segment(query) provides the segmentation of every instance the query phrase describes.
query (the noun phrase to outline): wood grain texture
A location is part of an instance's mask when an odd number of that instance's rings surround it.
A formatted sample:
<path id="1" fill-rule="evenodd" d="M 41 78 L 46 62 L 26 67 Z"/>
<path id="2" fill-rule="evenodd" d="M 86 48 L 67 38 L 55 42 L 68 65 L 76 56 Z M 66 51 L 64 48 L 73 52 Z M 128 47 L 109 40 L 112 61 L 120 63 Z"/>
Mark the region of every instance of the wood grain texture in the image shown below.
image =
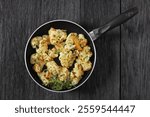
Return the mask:
<path id="1" fill-rule="evenodd" d="M 95 44 L 97 52 L 97 59 L 96 66 L 92 75 L 88 81 L 80 88 L 80 99 L 119 99 L 120 71 L 120 66 L 119 68 L 120 62 L 120 32 L 119 28 L 117 28 L 107 33 L 103 36 L 95 41 Z M 81 23 L 79 23 L 89 31 L 94 30 L 92 29 L 97 28 L 104 24 L 112 18 L 120 13 L 120 5 L 119 0 L 81 0 Z"/>
<path id="2" fill-rule="evenodd" d="M 121 4 L 122 10 L 123 11 L 130 7 L 137 6 L 139 9 L 139 14 L 128 22 L 123 25 L 122 24 L 121 33 L 121 53 L 122 51 L 121 58 L 121 74 L 121 99 L 150 99 L 150 13 L 150 1 L 148 0 L 122 0 Z"/>
<path id="3" fill-rule="evenodd" d="M 150 1 L 148 0 L 86 0 L 24 0 L 0 0 L 0 80 L 0 99 L 48 99 L 52 100 L 57 99 L 127 99 L 150 99 L 150 46 L 149 48 L 150 42 L 150 32 L 149 34 L 150 26 L 150 15 L 147 14 L 150 12 Z M 82 86 L 76 90 L 71 92 L 65 93 L 52 93 L 45 90 L 40 87 L 31 79 L 26 70 L 24 62 L 24 53 L 25 45 L 28 39 L 31 34 L 37 27 L 46 22 L 55 19 L 66 19 L 74 21 L 80 24 L 89 31 L 100 26 L 108 21 L 112 18 L 120 13 L 120 10 L 123 11 L 133 6 L 139 6 L 140 13 L 135 17 L 126 23 L 122 25 L 121 29 L 120 31 L 120 27 L 116 28 L 109 32 L 103 35 L 102 37 L 95 41 L 97 52 L 97 59 L 96 66 L 92 75 L 86 83 Z"/>
<path id="4" fill-rule="evenodd" d="M 35 84 L 29 76 L 26 70 L 24 62 L 24 53 L 25 45 L 31 33 L 39 26 L 44 22 L 59 18 L 64 19 L 64 18 L 72 20 L 72 19 L 77 20 L 80 15 L 78 14 L 80 10 L 78 6 L 80 2 L 78 1 L 71 0 L 71 1 L 67 3 L 67 1 L 63 0 L 61 2 L 58 0 L 52 1 L 54 0 L 38 0 L 40 1 L 35 0 L 29 1 L 30 0 L 25 1 L 21 0 L 8 0 L 6 1 L 2 1 L 3 11 L 3 16 L 2 29 L 3 27 L 2 34 L 3 34 L 1 39 L 3 46 L 1 46 L 1 52 L 2 50 L 1 57 L 2 57 L 1 66 L 0 66 L 2 70 L 1 74 L 2 80 L 0 83 L 2 88 L 1 89 L 1 99 L 79 99 L 79 92 L 72 92 L 69 94 L 58 94 L 49 92 L 41 88 L 36 84 Z"/>
<path id="5" fill-rule="evenodd" d="M 2 59 L 2 54 L 1 54 L 3 50 L 2 47 L 3 45 L 2 34 L 0 34 L 0 63 L 1 65 L 3 60 Z M 2 2 L 0 0 L 0 12 L 1 16 L 3 16 L 2 7 Z M 2 17 L 0 17 L 0 33 L 2 33 Z M 1 98 L 2 93 L 3 95 L 2 90 L 2 86 L 0 89 L 1 94 L 0 92 L 0 100 Z M 3 77 L 1 76 L 2 72 L 2 67 L 0 65 L 0 76 Z"/>

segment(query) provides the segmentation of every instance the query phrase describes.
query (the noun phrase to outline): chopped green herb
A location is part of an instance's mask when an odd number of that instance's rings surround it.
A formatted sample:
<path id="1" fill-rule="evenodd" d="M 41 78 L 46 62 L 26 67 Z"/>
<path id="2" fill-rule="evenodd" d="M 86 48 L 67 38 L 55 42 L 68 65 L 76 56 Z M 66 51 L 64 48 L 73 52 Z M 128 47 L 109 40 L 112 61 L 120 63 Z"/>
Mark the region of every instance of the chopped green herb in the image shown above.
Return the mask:
<path id="1" fill-rule="evenodd" d="M 60 90 L 68 89 L 72 88 L 72 86 L 71 81 L 67 80 L 65 81 L 61 81 L 59 80 L 57 75 L 55 76 L 53 76 L 50 80 L 48 87 L 52 88 L 51 89 L 59 91 Z"/>

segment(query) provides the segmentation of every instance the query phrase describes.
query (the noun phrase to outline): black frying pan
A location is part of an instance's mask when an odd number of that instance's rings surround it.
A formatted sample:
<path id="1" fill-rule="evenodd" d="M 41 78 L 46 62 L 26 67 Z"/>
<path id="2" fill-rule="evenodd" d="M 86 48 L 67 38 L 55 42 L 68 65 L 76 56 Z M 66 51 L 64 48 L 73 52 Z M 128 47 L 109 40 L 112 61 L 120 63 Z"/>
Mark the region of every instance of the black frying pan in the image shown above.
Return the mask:
<path id="1" fill-rule="evenodd" d="M 96 59 L 96 51 L 94 43 L 93 39 L 94 40 L 95 40 L 100 36 L 109 30 L 110 30 L 121 24 L 125 22 L 131 18 L 138 13 L 138 11 L 137 7 L 133 7 L 135 8 L 130 9 L 118 16 L 113 19 L 109 22 L 99 28 L 95 29 L 89 33 L 81 26 L 78 24 L 74 22 L 67 20 L 55 20 L 47 22 L 38 27 L 31 35 L 28 40 L 25 49 L 25 55 L 24 53 L 25 64 L 28 72 L 32 79 L 40 86 L 45 89 L 50 90 L 48 91 L 59 92 L 67 92 L 75 89 L 81 86 L 90 76 L 93 71 L 94 67 L 95 67 Z M 92 53 L 93 51 L 93 56 L 92 56 L 90 61 L 93 63 L 92 69 L 89 71 L 85 72 L 84 76 L 83 77 L 76 87 L 75 87 L 71 89 L 60 91 L 56 91 L 52 90 L 49 88 L 43 85 L 42 86 L 42 82 L 34 71 L 33 69 L 33 65 L 31 64 L 30 63 L 30 57 L 35 51 L 31 46 L 31 39 L 36 36 L 41 36 L 48 33 L 48 30 L 52 27 L 58 29 L 62 29 L 67 30 L 67 33 L 75 32 L 79 34 L 84 34 L 85 38 L 88 40 L 88 44 L 91 48 Z"/>

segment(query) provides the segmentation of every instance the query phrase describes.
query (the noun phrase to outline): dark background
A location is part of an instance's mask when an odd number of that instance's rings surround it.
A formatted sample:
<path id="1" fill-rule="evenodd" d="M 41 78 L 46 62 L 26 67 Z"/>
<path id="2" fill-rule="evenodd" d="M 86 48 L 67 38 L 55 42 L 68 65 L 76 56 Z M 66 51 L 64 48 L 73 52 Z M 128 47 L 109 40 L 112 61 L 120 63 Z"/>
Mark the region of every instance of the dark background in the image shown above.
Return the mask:
<path id="1" fill-rule="evenodd" d="M 0 99 L 150 99 L 150 0 L 0 0 Z M 25 45 L 30 35 L 37 27 L 46 22 L 55 19 L 66 19 L 74 21 L 80 24 L 89 31 L 100 26 L 110 19 L 124 11 L 134 6 L 138 6 L 139 10 L 139 14 L 129 21 L 121 26 L 114 29 L 95 41 L 97 52 L 97 61 L 96 66 L 92 75 L 88 81 L 81 87 L 74 91 L 67 93 L 60 94 L 49 92 L 39 87 L 29 76 L 26 70 L 24 62 L 24 53 Z"/>

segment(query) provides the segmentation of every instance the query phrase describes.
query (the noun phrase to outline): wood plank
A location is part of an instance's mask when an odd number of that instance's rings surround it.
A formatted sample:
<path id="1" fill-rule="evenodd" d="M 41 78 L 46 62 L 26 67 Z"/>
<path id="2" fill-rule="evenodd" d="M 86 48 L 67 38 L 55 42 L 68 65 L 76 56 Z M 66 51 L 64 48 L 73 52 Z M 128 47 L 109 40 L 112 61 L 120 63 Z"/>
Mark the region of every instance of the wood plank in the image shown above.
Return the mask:
<path id="1" fill-rule="evenodd" d="M 29 76 L 26 70 L 24 63 L 24 53 L 25 45 L 31 33 L 39 26 L 43 23 L 47 21 L 59 18 L 64 19 L 62 18 L 78 21 L 80 15 L 79 12 L 80 1 L 79 0 L 73 1 L 75 0 L 71 0 L 68 2 L 64 0 L 58 1 L 60 0 L 43 0 L 45 1 L 39 0 L 26 1 L 22 0 L 1 0 L 3 8 L 2 10 L 3 14 L 2 18 L 3 16 L 2 22 L 0 19 L 0 31 L 2 35 L 2 37 L 0 34 L 0 53 L 1 51 L 0 60 L 0 72 L 1 80 L 0 84 L 1 86 L 0 90 L 1 94 L 1 99 L 78 99 L 79 92 L 74 92 L 67 94 L 58 94 L 49 92 L 41 88 L 36 84 L 35 84 Z"/>
<path id="2" fill-rule="evenodd" d="M 97 51 L 97 60 L 95 69 L 91 77 L 80 89 L 80 99 L 119 99 L 119 95 L 120 91 L 119 92 L 120 84 L 120 30 L 121 29 L 117 28 L 109 32 L 97 40 L 95 42 L 96 47 Z M 111 0 L 113 1 L 107 0 L 81 0 L 81 25 L 86 29 L 89 31 L 100 26 L 108 21 L 112 18 L 120 13 L 120 1 L 118 0 Z"/>
<path id="3" fill-rule="evenodd" d="M 2 48 L 3 44 L 2 33 L 2 17 L 3 15 L 2 8 L 3 10 L 2 3 L 0 0 L 0 15 L 1 13 L 0 18 L 0 34 L 1 32 L 0 37 L 0 64 L 1 65 L 3 61 L 2 58 L 2 53 L 3 49 Z M 0 89 L 0 93 L 1 91 L 0 96 L 0 100 L 2 97 L 3 91 L 2 93 L 3 89 L 1 87 Z M 0 75 L 1 77 L 2 72 L 2 67 L 0 65 Z M 2 79 L 3 78 L 1 78 L 1 79 Z"/>
<path id="4" fill-rule="evenodd" d="M 136 5 L 139 9 L 139 14 L 128 22 L 123 25 L 122 24 L 121 33 L 122 41 L 121 48 L 121 77 L 121 99 L 150 99 L 150 32 L 150 14 L 149 16 L 150 10 L 150 1 L 148 0 L 122 0 L 121 4 L 122 10 L 123 11 Z"/>

